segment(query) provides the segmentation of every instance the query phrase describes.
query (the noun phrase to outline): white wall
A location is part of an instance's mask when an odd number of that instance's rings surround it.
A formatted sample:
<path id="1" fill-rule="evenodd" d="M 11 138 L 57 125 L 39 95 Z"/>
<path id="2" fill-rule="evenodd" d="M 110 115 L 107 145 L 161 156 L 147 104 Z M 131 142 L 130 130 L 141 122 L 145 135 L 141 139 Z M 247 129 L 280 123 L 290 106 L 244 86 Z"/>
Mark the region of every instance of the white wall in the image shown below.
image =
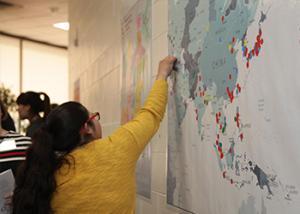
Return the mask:
<path id="1" fill-rule="evenodd" d="M 68 50 L 48 46 L 23 40 L 23 62 L 22 67 L 23 71 L 22 76 L 22 80 L 20 78 L 20 40 L 18 39 L 0 35 L 0 84 L 4 84 L 6 87 L 10 88 L 16 97 L 20 94 L 20 80 L 22 87 L 22 92 L 31 91 L 36 91 L 38 92 L 43 91 L 49 95 L 52 102 L 60 103 L 68 101 L 69 97 L 68 80 Z"/>
<path id="2" fill-rule="evenodd" d="M 68 101 L 69 96 L 68 91 L 68 57 L 67 50 L 47 46 L 31 42 L 23 41 L 23 83 L 22 90 L 23 92 L 30 91 L 43 92 L 47 93 L 51 100 L 51 103 L 56 103 L 60 104 L 64 102 Z"/>
<path id="3" fill-rule="evenodd" d="M 0 84 L 4 84 L 6 88 L 10 88 L 12 93 L 17 96 L 18 96 L 20 87 L 20 73 L 19 71 L 20 65 L 19 40 L 12 38 L 0 35 Z"/>
<path id="4" fill-rule="evenodd" d="M 123 3 L 125 7 L 129 7 L 136 1 L 132 0 L 91 0 L 87 1 L 77 0 L 71 0 L 69 7 L 69 20 L 71 25 L 69 42 L 70 90 L 71 100 L 74 96 L 74 84 L 80 77 L 80 92 L 81 102 L 88 107 L 90 111 L 97 111 L 101 112 L 104 135 L 110 134 L 112 130 L 119 126 L 121 112 L 120 108 L 121 90 L 120 84 L 121 60 L 121 27 L 120 23 L 121 15 L 121 4 Z M 167 125 L 166 121 L 167 115 L 165 115 L 165 119 L 153 141 L 152 148 L 152 192 L 150 201 L 141 198 L 137 195 L 137 213 L 183 213 L 178 210 L 166 204 L 166 194 L 167 148 Z M 168 0 L 152 0 L 153 5 L 152 10 L 152 49 L 153 51 L 152 56 L 153 78 L 154 78 L 159 60 L 167 55 L 167 39 L 168 13 L 167 4 Z"/>

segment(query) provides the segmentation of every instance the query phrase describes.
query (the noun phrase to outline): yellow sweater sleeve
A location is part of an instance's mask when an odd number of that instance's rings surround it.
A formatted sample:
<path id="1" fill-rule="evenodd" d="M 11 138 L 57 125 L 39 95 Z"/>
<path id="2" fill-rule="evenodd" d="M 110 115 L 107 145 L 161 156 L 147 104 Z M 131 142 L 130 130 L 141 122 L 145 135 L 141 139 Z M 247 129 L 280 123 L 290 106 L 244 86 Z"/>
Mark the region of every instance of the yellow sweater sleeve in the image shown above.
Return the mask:
<path id="1" fill-rule="evenodd" d="M 142 151 L 158 129 L 164 115 L 167 102 L 168 90 L 168 86 L 166 80 L 156 80 L 144 105 L 141 109 L 136 115 L 133 120 L 130 121 L 118 129 L 110 136 L 110 140 L 114 143 L 120 143 L 122 147 L 126 148 L 126 151 L 130 151 L 135 158 L 137 159 Z"/>

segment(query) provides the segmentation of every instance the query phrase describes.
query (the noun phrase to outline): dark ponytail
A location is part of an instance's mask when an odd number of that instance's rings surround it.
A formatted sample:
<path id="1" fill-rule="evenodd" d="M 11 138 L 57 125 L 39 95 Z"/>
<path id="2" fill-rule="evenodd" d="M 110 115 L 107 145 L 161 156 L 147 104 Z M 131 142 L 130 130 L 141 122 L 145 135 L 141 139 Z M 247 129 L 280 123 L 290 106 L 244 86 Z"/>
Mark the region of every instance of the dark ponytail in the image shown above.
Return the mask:
<path id="1" fill-rule="evenodd" d="M 80 145 L 81 141 L 80 130 L 83 125 L 88 119 L 88 112 L 81 104 L 74 102 L 69 102 L 59 106 L 50 112 L 46 120 L 44 126 L 35 133 L 32 139 L 33 144 L 29 149 L 27 153 L 26 160 L 23 165 L 19 168 L 16 178 L 16 185 L 13 197 L 13 214 L 26 214 L 28 213 L 45 214 L 53 213 L 51 206 L 51 201 L 56 188 L 55 172 L 65 163 L 69 164 L 67 157 L 72 150 Z"/>
<path id="2" fill-rule="evenodd" d="M 55 180 L 54 173 L 57 167 L 58 161 L 55 154 L 53 147 L 53 138 L 44 128 L 40 128 L 36 133 L 33 138 L 33 145 L 28 149 L 27 154 L 26 161 L 20 168 L 17 175 L 16 183 L 16 187 L 14 192 L 13 203 L 19 205 L 13 207 L 13 213 L 24 213 L 22 214 L 31 213 L 46 213 L 44 214 L 52 213 L 51 206 L 51 200 L 52 194 L 56 188 L 56 184 Z"/>
<path id="3" fill-rule="evenodd" d="M 48 115 L 51 109 L 50 99 L 48 95 L 46 93 L 42 92 L 39 93 L 41 99 L 42 96 L 44 98 L 42 99 L 43 105 L 43 110 L 44 116 L 42 117 L 46 118 Z"/>

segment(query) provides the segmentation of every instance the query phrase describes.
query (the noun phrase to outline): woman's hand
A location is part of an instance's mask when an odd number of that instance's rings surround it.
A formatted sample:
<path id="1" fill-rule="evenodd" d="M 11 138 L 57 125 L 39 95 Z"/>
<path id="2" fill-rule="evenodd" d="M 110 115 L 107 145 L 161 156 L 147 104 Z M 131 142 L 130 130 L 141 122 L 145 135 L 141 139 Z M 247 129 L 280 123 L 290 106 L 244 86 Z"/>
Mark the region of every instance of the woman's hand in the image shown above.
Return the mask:
<path id="1" fill-rule="evenodd" d="M 11 192 L 7 193 L 4 195 L 4 209 L 10 210 L 10 209 L 12 206 L 12 201 L 13 193 Z"/>
<path id="2" fill-rule="evenodd" d="M 161 79 L 166 80 L 168 76 L 169 76 L 173 69 L 174 64 L 176 61 L 177 59 L 175 58 L 177 57 L 169 56 L 160 61 L 158 70 L 157 79 Z"/>

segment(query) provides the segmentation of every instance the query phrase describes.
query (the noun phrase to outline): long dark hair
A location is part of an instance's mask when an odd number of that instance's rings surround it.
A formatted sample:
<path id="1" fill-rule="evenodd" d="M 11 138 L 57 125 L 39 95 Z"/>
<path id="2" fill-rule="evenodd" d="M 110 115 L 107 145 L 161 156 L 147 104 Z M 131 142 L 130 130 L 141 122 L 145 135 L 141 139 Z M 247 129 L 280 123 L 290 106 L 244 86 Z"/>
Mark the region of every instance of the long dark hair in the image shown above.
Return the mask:
<path id="1" fill-rule="evenodd" d="M 8 112 L 6 107 L 2 101 L 3 100 L 0 100 L 0 104 L 1 116 L 0 120 L 1 124 L 1 127 L 6 130 L 8 131 L 12 130 L 13 131 L 17 130 L 15 128 L 14 122 L 9 113 Z"/>
<path id="2" fill-rule="evenodd" d="M 3 102 L 0 100 L 0 104 L 1 114 L 1 119 L 0 117 L 1 121 L 1 122 L 6 119 L 7 119 L 8 115 L 7 109 L 6 108 Z"/>
<path id="3" fill-rule="evenodd" d="M 13 196 L 13 214 L 25 214 L 27 213 L 44 214 L 54 213 L 51 207 L 51 200 L 56 188 L 55 172 L 60 168 L 63 163 L 67 162 L 67 156 L 72 150 L 80 145 L 81 141 L 80 130 L 89 117 L 89 114 L 86 108 L 77 102 L 67 102 L 55 108 L 48 116 L 42 128 L 35 133 L 32 139 L 33 143 L 27 153 L 26 160 L 23 165 L 19 168 L 16 178 L 16 185 Z"/>
<path id="4" fill-rule="evenodd" d="M 36 115 L 43 111 L 44 115 L 43 117 L 46 118 L 50 111 L 50 99 L 48 95 L 46 93 L 42 92 L 36 93 L 38 92 L 29 91 L 28 92 L 22 93 L 18 96 L 17 100 L 17 104 L 20 105 L 28 105 L 30 106 L 30 110 L 32 114 Z"/>

